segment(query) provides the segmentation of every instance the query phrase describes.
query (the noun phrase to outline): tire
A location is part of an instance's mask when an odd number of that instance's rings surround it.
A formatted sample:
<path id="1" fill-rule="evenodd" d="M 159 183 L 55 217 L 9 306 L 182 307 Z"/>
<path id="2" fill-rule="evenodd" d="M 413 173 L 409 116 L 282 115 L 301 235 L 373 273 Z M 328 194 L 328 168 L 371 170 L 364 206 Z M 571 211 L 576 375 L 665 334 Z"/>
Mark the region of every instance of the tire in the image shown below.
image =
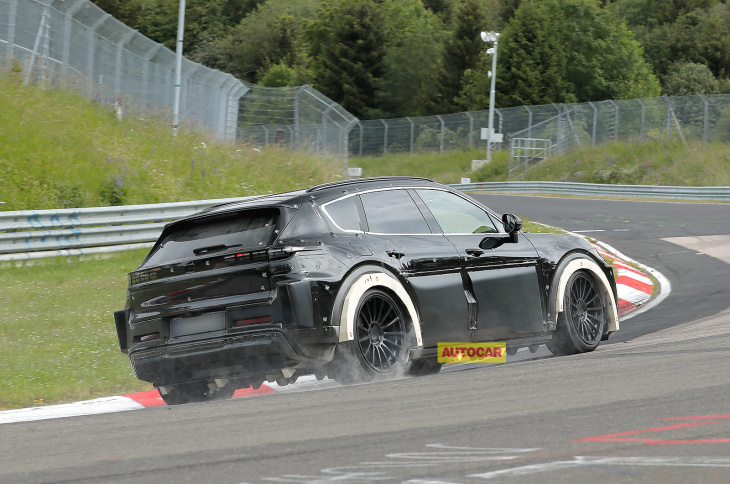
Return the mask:
<path id="1" fill-rule="evenodd" d="M 169 406 L 218 400 L 230 399 L 235 391 L 234 387 L 228 386 L 212 391 L 209 388 L 208 384 L 204 382 L 193 382 L 175 385 L 171 391 L 165 395 L 160 393 L 162 399 Z"/>
<path id="2" fill-rule="evenodd" d="M 553 334 L 552 341 L 547 344 L 548 348 L 554 355 L 566 355 L 593 351 L 600 342 L 607 323 L 607 315 L 603 298 L 604 297 L 598 282 L 592 273 L 580 269 L 571 275 L 566 285 L 563 297 L 563 311 L 559 314 L 556 330 Z"/>
<path id="3" fill-rule="evenodd" d="M 379 288 L 371 288 L 362 295 L 355 312 L 354 331 L 354 340 L 339 343 L 328 372 L 330 376 L 340 383 L 347 384 L 370 381 L 382 378 L 403 375 L 408 372 L 407 351 L 412 344 L 412 339 L 407 313 L 400 302 L 389 293 Z"/>

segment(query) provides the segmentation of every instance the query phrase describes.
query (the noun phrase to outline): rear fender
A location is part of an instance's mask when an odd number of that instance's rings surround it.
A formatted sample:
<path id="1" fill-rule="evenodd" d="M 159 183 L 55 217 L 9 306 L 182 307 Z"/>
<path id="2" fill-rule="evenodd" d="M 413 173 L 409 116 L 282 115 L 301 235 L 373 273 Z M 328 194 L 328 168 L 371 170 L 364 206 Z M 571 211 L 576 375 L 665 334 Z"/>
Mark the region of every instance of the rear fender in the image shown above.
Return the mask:
<path id="1" fill-rule="evenodd" d="M 354 339 L 355 314 L 359 301 L 367 290 L 376 287 L 380 287 L 386 289 L 399 300 L 410 316 L 418 347 L 423 346 L 420 322 L 418 317 L 418 313 L 411 299 L 403 285 L 393 276 L 376 267 L 362 267 L 351 274 L 343 287 L 342 298 L 338 297 L 335 304 L 337 313 L 333 315 L 333 321 L 339 321 L 340 331 L 340 342 Z"/>

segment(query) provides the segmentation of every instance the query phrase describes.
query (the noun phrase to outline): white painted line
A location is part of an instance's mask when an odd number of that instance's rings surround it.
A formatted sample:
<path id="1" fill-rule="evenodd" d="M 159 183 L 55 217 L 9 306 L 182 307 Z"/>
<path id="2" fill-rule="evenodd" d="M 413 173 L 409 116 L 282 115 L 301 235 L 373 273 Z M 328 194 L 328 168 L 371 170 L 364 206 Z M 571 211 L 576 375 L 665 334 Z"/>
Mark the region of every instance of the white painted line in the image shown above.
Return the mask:
<path id="1" fill-rule="evenodd" d="M 0 424 L 32 421 L 56 418 L 69 417 L 86 415 L 112 413 L 144 408 L 144 406 L 126 397 L 118 396 L 114 396 L 79 402 L 41 407 L 35 407 L 13 410 L 9 410 L 0 412 Z"/>
<path id="2" fill-rule="evenodd" d="M 576 456 L 570 461 L 556 461 L 517 467 L 479 474 L 470 475 L 469 477 L 488 479 L 499 477 L 505 477 L 522 476 L 580 466 L 596 466 L 600 465 L 613 466 L 663 466 L 686 467 L 730 467 L 730 458 L 700 457 L 610 457 L 588 456 Z"/>
<path id="3" fill-rule="evenodd" d="M 574 231 L 574 233 L 586 233 L 601 232 L 605 232 L 605 230 L 603 229 L 592 229 L 590 230 L 586 230 Z"/>

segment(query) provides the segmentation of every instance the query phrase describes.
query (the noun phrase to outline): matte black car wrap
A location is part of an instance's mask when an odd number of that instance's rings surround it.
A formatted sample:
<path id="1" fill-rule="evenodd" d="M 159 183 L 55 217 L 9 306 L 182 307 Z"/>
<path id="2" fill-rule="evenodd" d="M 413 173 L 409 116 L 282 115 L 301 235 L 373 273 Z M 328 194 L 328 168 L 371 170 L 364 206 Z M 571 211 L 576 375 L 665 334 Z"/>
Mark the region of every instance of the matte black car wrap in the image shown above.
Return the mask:
<path id="1" fill-rule="evenodd" d="M 464 194 L 425 178 L 387 177 L 335 182 L 300 191 L 218 205 L 167 225 L 146 259 L 130 275 L 125 309 L 114 313 L 121 351 L 128 354 L 136 376 L 155 385 L 169 405 L 231 396 L 236 388 L 257 387 L 267 380 L 284 385 L 307 373 L 351 383 L 403 372 L 416 375 L 437 372 L 436 351 L 437 342 L 506 341 L 508 353 L 545 344 L 557 355 L 591 350 L 618 328 L 616 288 L 612 269 L 586 240 L 563 234 L 523 234 L 521 220 L 512 214 L 499 215 Z"/>

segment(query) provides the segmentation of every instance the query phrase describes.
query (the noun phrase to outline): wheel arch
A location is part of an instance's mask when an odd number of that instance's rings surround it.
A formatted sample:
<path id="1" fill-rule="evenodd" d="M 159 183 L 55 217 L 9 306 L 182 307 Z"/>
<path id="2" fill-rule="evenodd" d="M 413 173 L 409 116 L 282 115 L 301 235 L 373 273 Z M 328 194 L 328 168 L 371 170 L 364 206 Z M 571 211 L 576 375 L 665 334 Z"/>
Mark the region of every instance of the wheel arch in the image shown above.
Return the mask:
<path id="1" fill-rule="evenodd" d="M 556 321 L 559 313 L 564 312 L 563 304 L 566 287 L 569 279 L 575 272 L 583 270 L 589 272 L 600 282 L 599 287 L 608 310 L 607 312 L 608 318 L 604 334 L 609 334 L 619 330 L 619 325 L 618 307 L 613 288 L 606 275 L 598 263 L 587 254 L 580 252 L 574 252 L 565 256 L 557 266 L 553 280 L 550 302 L 550 313 L 555 315 Z"/>
<path id="2" fill-rule="evenodd" d="M 423 342 L 419 314 L 411 296 L 398 278 L 382 266 L 368 264 L 357 267 L 346 277 L 335 300 L 332 312 L 332 322 L 340 326 L 340 342 L 354 340 L 354 323 L 355 313 L 358 303 L 367 290 L 374 288 L 381 288 L 394 296 L 407 312 L 411 322 L 417 346 L 423 346 Z"/>

